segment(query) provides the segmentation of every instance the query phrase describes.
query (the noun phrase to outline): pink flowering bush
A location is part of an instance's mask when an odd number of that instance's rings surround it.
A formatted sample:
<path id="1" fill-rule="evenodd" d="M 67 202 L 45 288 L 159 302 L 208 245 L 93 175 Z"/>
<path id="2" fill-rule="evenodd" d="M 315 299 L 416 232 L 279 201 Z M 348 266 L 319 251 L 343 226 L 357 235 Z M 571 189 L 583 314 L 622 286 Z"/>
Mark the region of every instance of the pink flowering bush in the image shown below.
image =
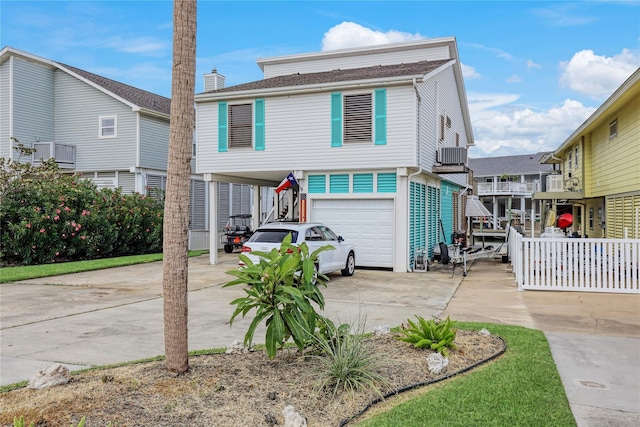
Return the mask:
<path id="1" fill-rule="evenodd" d="M 45 162 L 39 166 L 10 162 L 0 158 L 0 260 L 3 265 L 28 265 L 157 252 L 162 251 L 163 202 L 161 197 L 146 197 L 139 194 L 122 194 L 120 190 L 98 189 L 90 180 L 82 179 L 77 176 L 62 173 L 54 162 Z"/>

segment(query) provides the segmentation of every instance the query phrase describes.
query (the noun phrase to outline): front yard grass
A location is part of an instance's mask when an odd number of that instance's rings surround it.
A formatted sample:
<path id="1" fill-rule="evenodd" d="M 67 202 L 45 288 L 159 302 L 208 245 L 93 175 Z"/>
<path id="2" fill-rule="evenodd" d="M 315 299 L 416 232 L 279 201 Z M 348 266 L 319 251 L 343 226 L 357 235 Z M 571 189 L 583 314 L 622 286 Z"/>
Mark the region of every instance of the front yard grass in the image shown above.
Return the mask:
<path id="1" fill-rule="evenodd" d="M 97 270 L 158 261 L 162 261 L 163 257 L 162 253 L 135 255 L 92 260 L 40 265 L 7 267 L 0 268 L 0 283 L 6 283 L 30 279 Z M 189 251 L 189 256 L 196 256 L 209 252 L 205 250 L 198 251 Z"/>
<path id="2" fill-rule="evenodd" d="M 462 329 L 477 330 L 484 328 L 504 339 L 507 344 L 506 353 L 496 361 L 460 377 L 436 386 L 414 398 L 369 418 L 357 425 L 362 427 L 437 426 L 576 426 L 565 392 L 544 333 L 540 331 L 516 326 L 460 322 L 456 322 L 455 326 Z"/>

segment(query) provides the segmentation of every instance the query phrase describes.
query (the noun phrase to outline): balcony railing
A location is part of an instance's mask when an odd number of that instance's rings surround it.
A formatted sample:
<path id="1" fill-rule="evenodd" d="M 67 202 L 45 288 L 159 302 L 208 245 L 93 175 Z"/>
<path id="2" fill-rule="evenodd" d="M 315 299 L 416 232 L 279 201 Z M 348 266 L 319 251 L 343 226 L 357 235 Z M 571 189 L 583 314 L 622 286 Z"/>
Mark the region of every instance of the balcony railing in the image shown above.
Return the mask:
<path id="1" fill-rule="evenodd" d="M 53 158 L 59 166 L 60 168 L 69 169 L 75 169 L 75 145 L 55 143 L 56 142 L 37 142 L 33 144 L 33 148 L 36 150 L 32 158 L 32 163 L 35 165 L 41 164 L 42 162 Z"/>
<path id="2" fill-rule="evenodd" d="M 539 181 L 532 182 L 523 183 L 511 182 L 500 182 L 478 183 L 477 187 L 478 189 L 478 195 L 531 195 L 533 192 L 540 191 Z"/>

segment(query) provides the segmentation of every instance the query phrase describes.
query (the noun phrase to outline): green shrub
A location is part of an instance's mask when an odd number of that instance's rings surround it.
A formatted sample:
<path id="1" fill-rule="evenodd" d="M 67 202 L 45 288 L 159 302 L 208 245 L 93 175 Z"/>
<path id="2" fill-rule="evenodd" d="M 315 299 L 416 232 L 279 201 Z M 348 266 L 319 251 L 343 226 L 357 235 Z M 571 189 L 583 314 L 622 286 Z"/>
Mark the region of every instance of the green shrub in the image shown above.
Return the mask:
<path id="1" fill-rule="evenodd" d="M 0 258 L 5 265 L 31 265 L 156 252 L 162 249 L 163 202 L 157 198 L 134 194 L 123 195 L 120 189 L 98 189 L 91 181 L 75 175 L 63 173 L 51 159 L 38 166 L 0 158 Z"/>
<path id="2" fill-rule="evenodd" d="M 324 310 L 324 298 L 318 286 L 326 286 L 327 276 L 317 273 L 315 266 L 319 252 L 333 248 L 329 246 L 324 246 L 309 254 L 308 246 L 304 242 L 298 247 L 291 244 L 291 234 L 283 240 L 279 249 L 274 249 L 270 252 L 255 252 L 251 253 L 260 257 L 260 261 L 255 264 L 244 254 L 240 254 L 240 259 L 246 265 L 242 268 L 226 272 L 237 278 L 227 283 L 223 287 L 245 284 L 250 286 L 244 289 L 247 295 L 231 302 L 236 308 L 230 320 L 230 325 L 240 313 L 243 317 L 254 308 L 256 312 L 244 339 L 244 346 L 251 346 L 256 327 L 264 320 L 266 325 L 265 345 L 269 358 L 274 359 L 278 348 L 291 338 L 300 351 L 307 347 L 318 325 L 319 319 L 323 319 L 316 311 L 312 303 L 317 304 L 320 310 Z"/>
<path id="3" fill-rule="evenodd" d="M 380 385 L 389 385 L 389 381 L 376 371 L 383 365 L 384 356 L 372 352 L 372 341 L 367 341 L 365 334 L 365 321 L 358 321 L 355 330 L 351 333 L 352 326 L 343 324 L 337 327 L 332 322 L 328 321 L 322 334 L 316 334 L 314 340 L 319 353 L 309 356 L 321 363 L 315 374 L 320 378 L 319 385 L 320 390 L 330 391 L 333 399 L 338 392 L 353 392 L 365 389 L 372 389 L 381 396 Z"/>
<path id="4" fill-rule="evenodd" d="M 398 339 L 411 343 L 417 348 L 434 350 L 446 357 L 448 356 L 447 348 L 453 349 L 457 348 L 454 343 L 457 330 L 453 328 L 451 320 L 447 317 L 446 320 L 437 322 L 433 319 L 428 321 L 421 317 L 416 315 L 418 321 L 414 322 L 408 319 L 408 327 L 403 327 L 400 331 L 402 335 Z"/>

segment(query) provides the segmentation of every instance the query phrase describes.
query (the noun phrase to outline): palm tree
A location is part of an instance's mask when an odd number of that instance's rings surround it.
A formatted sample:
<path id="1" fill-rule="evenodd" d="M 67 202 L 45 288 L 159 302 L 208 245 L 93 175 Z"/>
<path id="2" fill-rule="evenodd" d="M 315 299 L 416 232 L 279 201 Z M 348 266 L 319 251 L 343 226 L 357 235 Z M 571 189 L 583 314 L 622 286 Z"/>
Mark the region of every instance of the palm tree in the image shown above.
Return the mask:
<path id="1" fill-rule="evenodd" d="M 173 54 L 170 132 L 165 208 L 163 231 L 163 250 L 164 256 L 163 269 L 165 365 L 169 371 L 181 373 L 188 370 L 188 333 L 187 329 L 188 313 L 187 288 L 188 282 L 188 236 L 192 141 L 195 115 L 194 107 L 196 38 L 196 0 L 174 0 L 173 23 Z"/>

